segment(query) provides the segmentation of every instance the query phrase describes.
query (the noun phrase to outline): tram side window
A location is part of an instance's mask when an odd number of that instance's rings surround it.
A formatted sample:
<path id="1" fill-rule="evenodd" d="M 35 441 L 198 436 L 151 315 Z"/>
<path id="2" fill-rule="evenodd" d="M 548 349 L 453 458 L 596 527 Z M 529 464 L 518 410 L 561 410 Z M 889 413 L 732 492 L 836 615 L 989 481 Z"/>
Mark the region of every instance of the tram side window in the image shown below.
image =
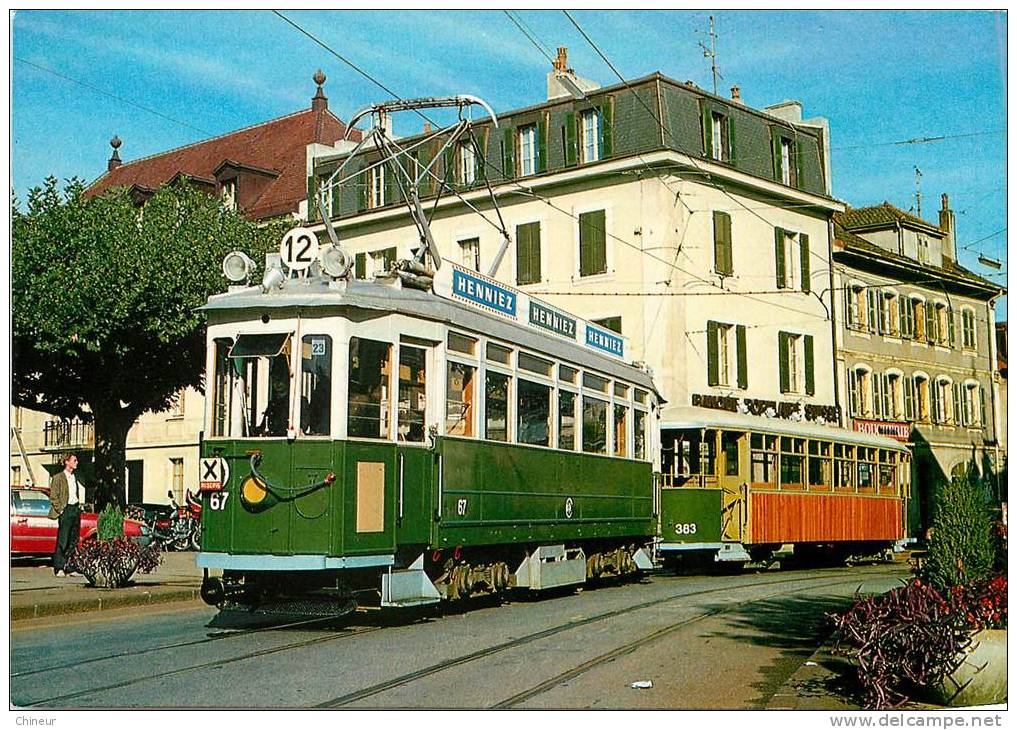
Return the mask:
<path id="1" fill-rule="evenodd" d="M 426 349 L 401 344 L 399 354 L 399 388 L 398 433 L 399 442 L 423 443 L 425 436 L 426 384 Z"/>
<path id="2" fill-rule="evenodd" d="M 880 489 L 894 489 L 896 486 L 896 453 L 889 450 L 879 449 L 879 485 Z"/>
<path id="3" fill-rule="evenodd" d="M 754 433 L 751 437 L 751 455 L 752 483 L 757 484 L 775 485 L 776 479 L 777 437 Z"/>
<path id="4" fill-rule="evenodd" d="M 267 392 L 267 400 L 265 409 L 255 428 L 255 434 L 263 436 L 285 436 L 287 432 L 290 408 L 290 370 L 288 353 L 284 352 L 268 359 Z M 256 375 L 250 382 L 257 383 Z M 252 415 L 257 413 L 257 410 L 252 410 Z"/>
<path id="5" fill-rule="evenodd" d="M 213 399 L 213 405 L 211 431 L 211 436 L 228 436 L 230 401 L 231 364 L 228 355 L 229 350 L 233 343 L 231 339 L 225 338 L 216 338 L 214 342 L 214 371 L 212 383 Z"/>
<path id="6" fill-rule="evenodd" d="M 804 487 L 804 439 L 781 437 L 781 487 L 800 488 Z"/>
<path id="7" fill-rule="evenodd" d="M 634 439 L 633 458 L 640 460 L 646 460 L 646 413 L 637 409 L 634 412 L 634 429 L 633 427 Z"/>
<path id="8" fill-rule="evenodd" d="M 517 443 L 546 446 L 550 446 L 550 387 L 520 378 L 518 382 L 517 404 L 518 422 Z"/>
<path id="9" fill-rule="evenodd" d="M 614 405 L 614 456 L 627 457 L 627 437 L 628 407 L 623 405 Z"/>
<path id="10" fill-rule="evenodd" d="M 331 377 L 331 337 L 324 335 L 307 335 L 302 338 L 301 377 L 301 432 L 306 435 L 330 435 Z"/>
<path id="11" fill-rule="evenodd" d="M 509 440 L 508 425 L 508 413 L 510 376 L 489 370 L 486 375 L 485 390 L 485 439 L 504 442 Z"/>
<path id="12" fill-rule="evenodd" d="M 474 436 L 475 410 L 474 406 L 475 394 L 475 378 L 476 368 L 471 366 L 454 362 L 448 362 L 447 387 L 446 434 L 454 436 Z"/>
<path id="13" fill-rule="evenodd" d="M 574 451 L 576 447 L 576 409 L 577 395 L 571 391 L 559 390 L 558 403 L 558 429 L 559 439 L 558 448 L 565 450 Z"/>
<path id="14" fill-rule="evenodd" d="M 741 434 L 734 432 L 724 431 L 722 434 L 722 451 L 724 455 L 724 476 L 737 476 L 739 473 L 739 438 Z"/>
<path id="15" fill-rule="evenodd" d="M 588 453 L 607 454 L 607 418 L 608 404 L 598 399 L 583 397 L 583 426 L 582 433 L 583 451 Z"/>
<path id="16" fill-rule="evenodd" d="M 875 465 L 876 450 L 871 448 L 862 447 L 858 447 L 858 484 L 859 488 L 870 488 L 875 486 Z"/>
<path id="17" fill-rule="evenodd" d="M 840 490 L 854 490 L 855 486 L 855 476 L 854 447 L 841 444 L 834 444 L 834 450 L 835 464 L 836 470 L 835 474 L 836 480 L 835 487 Z"/>
<path id="18" fill-rule="evenodd" d="M 832 485 L 832 477 L 831 442 L 809 441 L 809 462 L 808 467 L 810 487 L 828 487 Z"/>
<path id="19" fill-rule="evenodd" d="M 349 375 L 348 433 L 352 437 L 388 439 L 390 435 L 389 420 L 389 377 L 391 370 L 391 344 L 352 336 L 350 340 Z"/>

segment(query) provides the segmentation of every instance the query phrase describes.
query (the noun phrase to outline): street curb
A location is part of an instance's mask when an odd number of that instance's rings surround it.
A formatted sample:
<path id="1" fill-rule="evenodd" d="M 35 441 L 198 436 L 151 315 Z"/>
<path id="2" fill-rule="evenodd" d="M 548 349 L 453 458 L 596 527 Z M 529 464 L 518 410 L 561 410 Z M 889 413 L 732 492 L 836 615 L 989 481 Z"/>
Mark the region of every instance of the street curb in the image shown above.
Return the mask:
<path id="1" fill-rule="evenodd" d="M 781 711 L 798 709 L 800 698 L 796 685 L 796 680 L 799 680 L 816 668 L 807 663 L 814 662 L 818 664 L 817 660 L 823 653 L 829 651 L 825 641 L 811 654 L 800 665 L 777 690 L 767 703 L 764 709 Z"/>
<path id="2" fill-rule="evenodd" d="M 50 616 L 82 613 L 145 605 L 190 601 L 200 598 L 200 588 L 191 588 L 169 591 L 149 591 L 119 595 L 112 592 L 91 598 L 72 600 L 42 602 L 29 605 L 11 606 L 11 620 L 15 621 Z"/>

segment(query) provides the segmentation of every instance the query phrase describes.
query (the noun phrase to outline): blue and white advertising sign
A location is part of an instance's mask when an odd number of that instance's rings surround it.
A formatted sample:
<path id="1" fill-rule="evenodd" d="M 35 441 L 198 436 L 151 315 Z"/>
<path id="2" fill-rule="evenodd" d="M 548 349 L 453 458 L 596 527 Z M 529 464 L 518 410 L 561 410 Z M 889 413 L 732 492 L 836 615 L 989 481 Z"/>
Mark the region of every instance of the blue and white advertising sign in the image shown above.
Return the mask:
<path id="1" fill-rule="evenodd" d="M 625 360 L 625 339 L 620 335 L 570 314 L 509 285 L 500 283 L 484 275 L 451 262 L 446 262 L 436 274 L 433 285 L 435 294 L 506 317 L 522 326 L 567 339 L 598 353 Z"/>
<path id="2" fill-rule="evenodd" d="M 624 358 L 624 342 L 623 338 L 612 332 L 587 324 L 586 327 L 586 344 L 591 347 L 606 353 L 620 358 Z"/>
<path id="3" fill-rule="evenodd" d="M 472 273 L 457 268 L 452 271 L 452 291 L 453 295 L 513 318 L 517 316 L 517 297 L 516 293 L 507 288 Z"/>

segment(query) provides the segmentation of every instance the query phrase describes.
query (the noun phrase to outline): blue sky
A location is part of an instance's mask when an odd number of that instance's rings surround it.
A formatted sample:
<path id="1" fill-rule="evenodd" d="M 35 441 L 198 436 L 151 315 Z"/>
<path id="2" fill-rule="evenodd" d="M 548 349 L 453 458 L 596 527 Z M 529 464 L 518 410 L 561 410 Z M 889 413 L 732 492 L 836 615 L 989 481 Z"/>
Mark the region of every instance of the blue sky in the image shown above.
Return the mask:
<path id="1" fill-rule="evenodd" d="M 923 217 L 935 220 L 941 192 L 947 192 L 958 215 L 958 245 L 979 241 L 972 251 L 961 251 L 961 262 L 983 275 L 996 273 L 977 263 L 978 251 L 1006 261 L 1006 15 L 992 12 L 716 12 L 720 93 L 737 83 L 747 104 L 758 108 L 790 98 L 803 101 L 805 116 L 826 116 L 831 126 L 834 195 L 858 207 L 887 200 L 907 210 L 914 204 L 915 167 L 922 169 Z M 385 98 L 385 94 L 268 10 L 238 12 L 158 11 L 88 12 L 22 11 L 13 19 L 12 112 L 12 183 L 19 198 L 48 175 L 93 179 L 104 171 L 114 133 L 124 141 L 120 157 L 130 160 L 306 108 L 315 89 L 311 77 L 319 66 L 326 72 L 330 107 L 343 119 L 368 103 Z M 402 11 L 285 11 L 288 16 L 404 97 L 471 92 L 486 99 L 497 112 L 543 100 L 548 61 L 501 11 Z M 709 25 L 708 12 L 577 12 L 573 15 L 627 79 L 657 71 L 710 88 L 710 67 L 699 46 Z M 607 85 L 618 80 L 560 11 L 524 10 L 516 13 L 551 54 L 558 45 L 568 46 L 570 64 L 581 75 Z M 945 135 L 973 135 L 922 144 L 888 144 L 902 140 Z M 172 120 L 138 109 L 125 101 L 149 108 Z M 105 96 L 81 84 L 101 89 L 125 102 Z"/>

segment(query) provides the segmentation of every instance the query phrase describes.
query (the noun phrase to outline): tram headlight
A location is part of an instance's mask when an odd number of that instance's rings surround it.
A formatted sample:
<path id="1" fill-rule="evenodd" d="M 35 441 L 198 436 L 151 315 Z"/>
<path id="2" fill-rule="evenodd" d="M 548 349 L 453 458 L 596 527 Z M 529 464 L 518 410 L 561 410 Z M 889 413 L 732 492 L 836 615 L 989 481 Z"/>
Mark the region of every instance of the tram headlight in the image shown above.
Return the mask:
<path id="1" fill-rule="evenodd" d="M 242 251 L 233 251 L 225 256 L 222 263 L 222 271 L 224 276 L 231 282 L 238 283 L 247 280 L 254 271 L 255 262 Z"/>
<path id="2" fill-rule="evenodd" d="M 352 266 L 353 262 L 348 254 L 344 250 L 333 245 L 322 250 L 321 257 L 321 263 L 324 270 L 331 278 L 341 278 L 346 276 Z"/>

